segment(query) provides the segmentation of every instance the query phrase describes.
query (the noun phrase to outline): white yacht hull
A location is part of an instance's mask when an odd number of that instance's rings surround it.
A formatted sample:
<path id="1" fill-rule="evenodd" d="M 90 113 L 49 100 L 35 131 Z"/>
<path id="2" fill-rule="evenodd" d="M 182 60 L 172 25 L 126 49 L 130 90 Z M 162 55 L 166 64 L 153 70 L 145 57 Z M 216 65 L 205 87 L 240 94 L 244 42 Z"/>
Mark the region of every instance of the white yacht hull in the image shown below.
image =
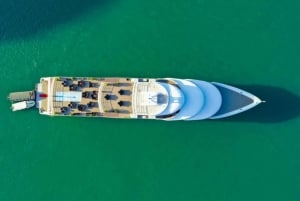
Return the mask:
<path id="1" fill-rule="evenodd" d="M 11 101 L 20 99 L 34 101 L 36 106 L 39 110 L 40 114 L 52 116 L 71 116 L 92 117 L 152 119 L 171 121 L 183 120 L 188 121 L 210 119 L 218 119 L 232 116 L 250 109 L 262 102 L 259 98 L 241 89 L 221 83 L 190 79 L 164 78 L 157 79 L 139 78 L 113 78 L 81 77 L 43 77 L 37 85 L 34 93 L 11 93 L 9 97 Z M 24 105 L 15 105 L 14 110 L 25 109 L 29 107 Z"/>

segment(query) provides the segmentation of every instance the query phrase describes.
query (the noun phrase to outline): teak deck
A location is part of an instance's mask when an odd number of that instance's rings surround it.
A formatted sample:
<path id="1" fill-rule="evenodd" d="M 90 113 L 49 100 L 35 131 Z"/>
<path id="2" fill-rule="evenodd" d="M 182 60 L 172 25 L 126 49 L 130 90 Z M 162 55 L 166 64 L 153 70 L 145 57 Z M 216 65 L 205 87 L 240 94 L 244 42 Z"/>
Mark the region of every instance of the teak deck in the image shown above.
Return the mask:
<path id="1" fill-rule="evenodd" d="M 49 78 L 42 78 L 40 82 L 41 94 L 47 94 L 47 99 L 40 98 L 40 112 L 43 113 L 45 112 L 51 115 L 63 115 L 86 116 L 103 116 L 120 118 L 125 117 L 129 117 L 132 112 L 132 98 L 133 84 L 130 79 L 122 78 L 82 78 L 60 77 L 53 77 Z M 82 111 L 77 107 L 71 108 L 72 101 L 56 101 L 56 94 L 59 93 L 73 92 L 81 92 L 81 101 L 75 104 L 86 106 L 91 102 L 96 106 L 92 107 L 88 107 Z M 92 86 L 79 87 L 76 89 L 71 89 L 70 85 L 78 86 L 80 82 L 92 83 Z M 96 91 L 96 98 L 88 97 L 84 97 L 84 93 L 92 93 Z M 69 82 L 68 86 L 64 86 L 64 81 Z M 64 107 L 69 112 L 62 112 Z M 126 95 L 119 92 L 126 91 Z M 124 105 L 120 103 L 128 103 Z"/>

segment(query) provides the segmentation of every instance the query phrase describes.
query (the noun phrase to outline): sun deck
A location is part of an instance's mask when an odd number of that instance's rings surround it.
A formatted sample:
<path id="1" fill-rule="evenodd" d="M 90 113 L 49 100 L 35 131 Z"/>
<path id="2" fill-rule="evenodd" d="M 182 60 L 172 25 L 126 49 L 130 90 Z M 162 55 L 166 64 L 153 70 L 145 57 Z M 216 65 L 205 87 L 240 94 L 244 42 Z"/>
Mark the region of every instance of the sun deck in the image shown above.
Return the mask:
<path id="1" fill-rule="evenodd" d="M 37 86 L 37 100 L 39 109 L 41 114 L 56 116 L 96 116 L 122 118 L 155 118 L 155 116 L 163 112 L 168 107 L 168 92 L 164 86 L 166 83 L 162 84 L 153 79 L 119 78 L 95 78 L 73 77 L 48 77 L 42 78 Z"/>
<path id="2" fill-rule="evenodd" d="M 37 88 L 39 106 L 41 114 L 54 115 L 90 116 L 122 117 L 129 117 L 132 112 L 132 97 L 133 83 L 131 79 L 121 78 L 82 78 L 60 77 L 50 77 L 46 78 L 41 78 Z"/>

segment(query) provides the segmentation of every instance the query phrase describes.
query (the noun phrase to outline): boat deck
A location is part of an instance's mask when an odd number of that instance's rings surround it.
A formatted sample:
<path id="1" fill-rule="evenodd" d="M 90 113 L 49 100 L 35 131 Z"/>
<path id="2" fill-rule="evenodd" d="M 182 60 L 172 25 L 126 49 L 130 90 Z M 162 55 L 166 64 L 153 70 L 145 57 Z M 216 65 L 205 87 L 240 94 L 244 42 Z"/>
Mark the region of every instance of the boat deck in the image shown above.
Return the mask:
<path id="1" fill-rule="evenodd" d="M 87 78 L 55 77 L 51 77 L 47 78 L 41 78 L 41 80 L 37 90 L 39 98 L 40 113 L 44 114 L 53 115 L 91 116 L 101 116 L 121 118 L 124 117 L 129 117 L 132 112 L 132 99 L 133 83 L 131 79 L 123 78 Z M 41 98 L 45 93 L 47 97 Z"/>
<path id="2" fill-rule="evenodd" d="M 55 116 L 83 116 L 100 117 L 123 118 L 142 118 L 172 120 L 197 120 L 209 118 L 214 119 L 222 118 L 234 115 L 250 109 L 262 102 L 259 98 L 250 93 L 235 87 L 221 83 L 213 82 L 209 83 L 201 80 L 192 80 L 165 78 L 161 79 L 145 78 L 118 78 L 76 77 L 43 77 L 37 85 L 34 91 L 20 92 L 10 93 L 8 98 L 13 102 L 19 101 L 30 101 L 34 103 L 39 110 L 40 114 Z M 22 105 L 15 110 L 27 108 L 29 107 Z"/>
<path id="3" fill-rule="evenodd" d="M 41 92 L 39 93 L 46 94 L 48 93 L 49 81 L 44 79 L 41 79 L 41 82 L 37 90 Z M 38 99 L 40 100 L 39 103 L 40 111 L 43 112 L 48 110 L 49 109 L 48 106 L 48 100 L 46 99 Z M 38 95 L 37 98 L 39 98 Z"/>

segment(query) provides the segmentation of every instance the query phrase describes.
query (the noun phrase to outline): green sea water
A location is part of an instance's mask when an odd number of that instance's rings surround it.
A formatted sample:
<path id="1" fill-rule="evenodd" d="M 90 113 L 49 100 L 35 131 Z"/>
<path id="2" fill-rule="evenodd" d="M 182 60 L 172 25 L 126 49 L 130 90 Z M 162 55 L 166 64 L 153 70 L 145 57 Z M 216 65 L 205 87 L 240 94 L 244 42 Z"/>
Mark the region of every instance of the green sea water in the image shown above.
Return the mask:
<path id="1" fill-rule="evenodd" d="M 300 201 L 300 55 L 300 1 L 258 0 L 154 0 L 150 1 L 126 0 L 63 0 L 0 0 L 0 67 L 1 71 L 0 118 L 0 201 L 7 201 L 173 201 Z M 31 90 L 41 76 L 85 76 L 166 77 L 189 78 L 223 82 L 247 89 L 267 102 L 248 112 L 228 119 L 215 121 L 171 122 L 148 120 L 123 120 L 92 118 L 47 117 L 39 115 L 37 109 L 12 113 L 6 96 L 13 91 Z"/>

